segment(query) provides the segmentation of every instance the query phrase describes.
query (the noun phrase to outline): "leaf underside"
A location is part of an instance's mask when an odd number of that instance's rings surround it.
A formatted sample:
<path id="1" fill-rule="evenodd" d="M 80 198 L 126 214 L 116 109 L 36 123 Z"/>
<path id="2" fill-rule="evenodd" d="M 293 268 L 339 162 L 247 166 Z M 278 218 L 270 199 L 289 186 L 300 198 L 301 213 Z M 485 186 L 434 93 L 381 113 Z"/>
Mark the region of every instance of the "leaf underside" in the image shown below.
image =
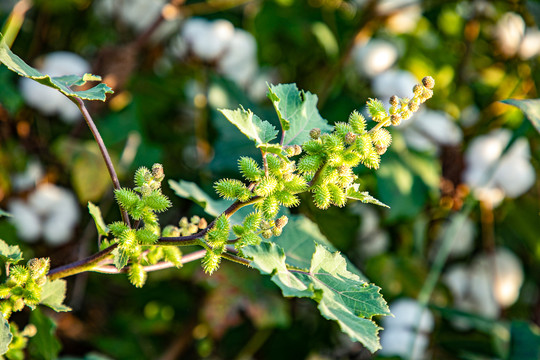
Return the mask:
<path id="1" fill-rule="evenodd" d="M 524 100 L 510 99 L 500 101 L 503 103 L 514 106 L 520 109 L 526 116 L 538 132 L 540 133 L 540 99 L 528 99 Z"/>

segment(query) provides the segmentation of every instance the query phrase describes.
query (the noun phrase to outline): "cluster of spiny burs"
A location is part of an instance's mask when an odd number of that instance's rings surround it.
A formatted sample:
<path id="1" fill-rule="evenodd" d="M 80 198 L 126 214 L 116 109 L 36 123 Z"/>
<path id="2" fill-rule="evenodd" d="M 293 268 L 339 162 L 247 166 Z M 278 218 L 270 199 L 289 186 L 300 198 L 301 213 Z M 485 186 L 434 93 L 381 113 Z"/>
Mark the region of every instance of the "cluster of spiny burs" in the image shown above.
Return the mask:
<path id="1" fill-rule="evenodd" d="M 8 319 L 12 312 L 21 311 L 25 306 L 34 307 L 40 303 L 42 290 L 47 280 L 46 276 L 50 267 L 48 258 L 35 258 L 29 260 L 26 265 L 12 265 L 6 266 L 6 271 L 8 275 L 5 282 L 0 285 L 0 311 L 4 318 Z"/>
<path id="2" fill-rule="evenodd" d="M 370 99 L 367 103 L 367 109 L 372 120 L 378 123 L 370 130 L 366 130 L 366 118 L 355 110 L 350 116 L 347 123 L 337 122 L 332 133 L 322 134 L 320 129 L 312 129 L 310 133 L 311 139 L 301 145 L 285 147 L 282 155 L 267 154 L 261 166 L 251 157 L 242 157 L 239 161 L 239 169 L 247 183 L 234 179 L 222 179 L 215 183 L 215 189 L 221 197 L 244 204 L 254 204 L 254 211 L 246 217 L 242 225 L 234 225 L 232 229 L 236 237 L 234 244 L 237 250 L 241 252 L 242 247 L 248 245 L 258 245 L 262 239 L 280 235 L 288 217 L 283 216 L 275 220 L 281 206 L 294 207 L 300 203 L 298 194 L 308 191 L 312 193 L 315 205 L 321 209 L 326 209 L 332 205 L 343 207 L 349 198 L 359 198 L 357 178 L 352 169 L 360 164 L 375 169 L 379 167 L 382 155 L 391 144 L 392 138 L 386 127 L 400 124 L 402 120 L 408 120 L 420 105 L 433 96 L 434 81 L 432 77 L 424 77 L 421 84 L 414 85 L 412 98 L 391 97 L 388 112 L 380 100 Z M 228 242 L 230 225 L 226 216 L 222 215 L 217 219 L 214 227 L 209 232 L 206 239 L 209 246 L 204 262 L 206 271 L 212 272 L 219 266 L 220 258 Z"/>

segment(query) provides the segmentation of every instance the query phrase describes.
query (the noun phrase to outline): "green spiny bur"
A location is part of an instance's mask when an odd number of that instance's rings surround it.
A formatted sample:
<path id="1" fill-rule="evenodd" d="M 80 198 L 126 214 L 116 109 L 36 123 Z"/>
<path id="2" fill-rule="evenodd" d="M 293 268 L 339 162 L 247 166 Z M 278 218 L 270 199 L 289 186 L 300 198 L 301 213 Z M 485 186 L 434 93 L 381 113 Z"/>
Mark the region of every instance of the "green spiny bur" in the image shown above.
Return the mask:
<path id="1" fill-rule="evenodd" d="M 156 212 L 162 212 L 166 210 L 171 206 L 171 202 L 166 196 L 162 194 L 160 190 L 153 190 L 150 194 L 143 197 L 144 204 Z"/>
<path id="2" fill-rule="evenodd" d="M 246 180 L 251 181 L 259 181 L 264 174 L 255 160 L 249 157 L 241 157 L 239 160 L 239 169 L 242 174 Z"/>

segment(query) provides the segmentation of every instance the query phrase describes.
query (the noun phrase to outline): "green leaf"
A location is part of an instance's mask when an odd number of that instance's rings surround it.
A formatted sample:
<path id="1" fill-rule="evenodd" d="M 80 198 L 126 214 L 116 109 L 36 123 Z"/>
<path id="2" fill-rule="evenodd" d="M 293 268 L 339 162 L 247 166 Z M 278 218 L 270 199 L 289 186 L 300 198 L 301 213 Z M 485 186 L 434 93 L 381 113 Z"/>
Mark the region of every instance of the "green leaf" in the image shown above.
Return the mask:
<path id="1" fill-rule="evenodd" d="M 317 244 L 323 246 L 328 250 L 332 252 L 338 251 L 330 241 L 322 234 L 317 224 L 303 215 L 287 215 L 289 219 L 288 224 L 284 228 L 282 235 L 273 239 L 274 243 L 282 248 L 285 252 L 287 265 L 299 268 L 309 269 L 312 257 L 315 252 Z M 367 281 L 367 277 L 351 263 L 348 259 L 347 269 L 359 277 L 362 281 Z"/>
<path id="2" fill-rule="evenodd" d="M 319 128 L 322 133 L 329 132 L 333 129 L 320 115 L 316 106 L 318 100 L 317 96 L 309 92 L 299 91 L 295 84 L 281 84 L 276 86 L 272 85 L 269 86 L 269 92 L 268 96 L 273 103 L 279 118 L 284 134 L 282 145 L 301 145 L 310 139 L 309 131 L 315 128 Z"/>
<path id="3" fill-rule="evenodd" d="M 106 101 L 106 93 L 113 93 L 112 89 L 103 82 L 89 89 L 80 91 L 73 91 L 69 86 L 79 86 L 84 84 L 88 81 L 102 81 L 99 76 L 88 74 L 84 74 L 82 77 L 74 75 L 55 77 L 51 77 L 40 72 L 27 64 L 10 50 L 9 46 L 5 42 L 0 32 L 0 60 L 7 68 L 21 76 L 32 79 L 44 85 L 58 90 L 70 98 L 77 98 L 85 100 L 95 100 Z"/>
<path id="4" fill-rule="evenodd" d="M 23 259 L 23 255 L 19 247 L 15 245 L 13 246 L 8 245 L 7 243 L 0 239 L 0 258 L 3 262 L 8 263 L 16 263 Z"/>
<path id="5" fill-rule="evenodd" d="M 288 160 L 286 156 L 282 146 L 278 144 L 261 144 L 257 146 L 263 152 L 275 154 L 284 160 Z"/>
<path id="6" fill-rule="evenodd" d="M 66 290 L 66 281 L 61 279 L 51 281 L 47 281 L 44 285 L 42 290 L 40 304 L 45 305 L 51 308 L 57 312 L 64 312 L 71 311 L 71 308 L 63 304 L 65 298 Z"/>
<path id="7" fill-rule="evenodd" d="M 382 297 L 377 286 L 362 281 L 358 276 L 347 270 L 347 263 L 345 259 L 339 252 L 331 253 L 323 246 L 317 245 L 311 261 L 310 270 L 288 269 L 283 249 L 273 243 L 263 243 L 257 247 L 250 246 L 243 249 L 245 255 L 252 258 L 251 265 L 256 268 L 262 273 L 272 275 L 271 279 L 281 288 L 284 296 L 309 297 L 319 302 L 319 310 L 325 318 L 337 321 L 343 331 L 354 340 L 363 343 L 370 351 L 374 352 L 380 348 L 378 335 L 379 327 L 370 319 L 376 315 L 390 315 L 389 310 L 385 301 Z"/>
<path id="8" fill-rule="evenodd" d="M 358 191 L 358 184 L 354 184 L 357 186 L 350 187 L 347 192 L 347 198 L 349 199 L 358 200 L 362 202 L 363 203 L 369 203 L 388 208 L 390 208 L 389 206 L 383 203 L 369 194 L 366 190 L 362 192 Z"/>
<path id="9" fill-rule="evenodd" d="M 121 269 L 125 267 L 127 264 L 130 258 L 129 254 L 125 251 L 118 247 L 112 251 L 112 253 L 114 257 L 114 264 L 117 269 Z"/>
<path id="10" fill-rule="evenodd" d="M 10 327 L 8 321 L 2 316 L 0 316 L 1 320 L 0 327 L 0 355 L 1 355 L 5 354 L 8 350 L 13 337 L 12 333 L 10 331 Z"/>
<path id="11" fill-rule="evenodd" d="M 177 196 L 193 201 L 203 208 L 206 213 L 212 216 L 217 216 L 227 209 L 227 207 L 231 204 L 229 201 L 221 200 L 215 200 L 208 195 L 195 183 L 182 180 L 179 181 L 169 180 L 169 187 L 175 192 Z"/>
<path id="12" fill-rule="evenodd" d="M 523 321 L 512 321 L 511 326 L 511 336 L 510 343 L 509 360 L 530 359 L 540 359 L 540 328 L 534 324 Z"/>
<path id="13" fill-rule="evenodd" d="M 56 336 L 55 335 L 56 325 L 53 320 L 46 316 L 38 309 L 35 309 L 30 316 L 30 322 L 36 326 L 38 332 L 29 340 L 31 358 L 36 359 L 42 359 L 49 360 L 56 359 L 61 349 L 61 345 Z"/>
<path id="14" fill-rule="evenodd" d="M 10 217 L 13 216 L 9 213 L 1 209 L 0 210 L 0 217 L 4 216 L 6 217 Z"/>
<path id="15" fill-rule="evenodd" d="M 94 220 L 98 233 L 103 236 L 107 236 L 109 232 L 109 230 L 104 221 L 99 207 L 95 205 L 91 202 L 88 202 L 88 206 L 89 212 L 92 217 Z"/>
<path id="16" fill-rule="evenodd" d="M 276 138 L 278 132 L 273 125 L 266 121 L 261 120 L 259 117 L 249 110 L 241 108 L 235 110 L 219 109 L 219 111 L 233 124 L 244 134 L 251 140 L 252 140 L 258 145 L 265 144 Z"/>
<path id="17" fill-rule="evenodd" d="M 520 109 L 526 116 L 538 132 L 540 133 L 540 99 L 521 100 L 513 99 L 507 99 L 500 102 L 514 106 Z"/>

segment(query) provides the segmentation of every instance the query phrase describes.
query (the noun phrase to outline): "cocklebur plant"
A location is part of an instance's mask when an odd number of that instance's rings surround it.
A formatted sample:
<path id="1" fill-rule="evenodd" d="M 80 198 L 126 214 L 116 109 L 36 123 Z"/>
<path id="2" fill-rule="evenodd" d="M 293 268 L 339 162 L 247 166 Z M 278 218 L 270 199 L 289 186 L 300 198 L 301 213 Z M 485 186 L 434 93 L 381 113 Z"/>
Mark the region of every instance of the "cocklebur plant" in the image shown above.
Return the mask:
<path id="1" fill-rule="evenodd" d="M 318 309 L 325 318 L 336 321 L 340 327 L 352 340 L 360 342 L 371 351 L 379 350 L 378 325 L 371 319 L 377 315 L 390 315 L 389 309 L 377 286 L 371 283 L 321 235 L 307 228 L 316 226 L 301 216 L 291 214 L 288 209 L 299 205 L 302 193 L 310 193 L 315 206 L 323 210 L 333 206 L 343 207 L 350 200 L 387 206 L 360 189 L 360 181 L 353 169 L 360 165 L 376 170 L 392 138 L 387 128 L 409 118 L 432 95 L 433 79 L 428 77 L 414 87 L 412 98 L 391 97 L 389 111 L 378 99 L 370 99 L 367 104 L 368 115 L 378 124 L 369 129 L 365 117 L 354 111 L 345 122 L 338 122 L 333 126 L 319 115 L 316 95 L 298 90 L 294 84 L 270 85 L 268 95 L 276 111 L 281 128 L 280 139 L 276 141 L 279 131 L 269 122 L 243 108 L 221 111 L 225 118 L 249 138 L 261 152 L 261 158 L 241 157 L 238 161 L 239 170 L 244 180 L 224 179 L 215 182 L 215 191 L 224 200 L 214 201 L 193 183 L 168 181 L 171 188 L 181 197 L 190 198 L 202 206 L 206 213 L 215 218 L 209 223 L 202 217 L 182 218 L 177 225 L 160 226 L 158 214 L 170 208 L 172 202 L 160 191 L 165 172 L 159 163 L 149 169 L 142 167 L 135 172 L 133 189 L 121 187 L 107 150 L 95 125 L 82 100 L 104 100 L 112 90 L 103 83 L 84 91 L 73 91 L 71 86 L 101 79 L 93 75 L 52 78 L 28 66 L 0 40 L 0 60 L 12 71 L 60 91 L 78 106 L 100 149 L 112 180 L 122 219 L 106 225 L 97 206 L 89 202 L 88 206 L 101 239 L 100 251 L 86 258 L 49 270 L 49 259 L 31 259 L 26 266 L 16 265 L 23 257 L 17 247 L 0 242 L 0 259 L 11 271 L 1 279 L 0 289 L 2 320 L 0 327 L 0 355 L 15 349 L 13 339 L 21 337 L 7 321 L 11 312 L 42 304 L 59 311 L 70 311 L 63 303 L 65 291 L 65 277 L 88 271 L 112 274 L 127 273 L 129 281 L 138 288 L 145 284 L 148 272 L 182 265 L 200 259 L 205 273 L 217 272 L 223 258 L 258 270 L 270 277 L 286 297 L 308 297 L 318 302 Z M 198 246 L 202 249 L 184 254 L 179 249 L 183 246 Z"/>

